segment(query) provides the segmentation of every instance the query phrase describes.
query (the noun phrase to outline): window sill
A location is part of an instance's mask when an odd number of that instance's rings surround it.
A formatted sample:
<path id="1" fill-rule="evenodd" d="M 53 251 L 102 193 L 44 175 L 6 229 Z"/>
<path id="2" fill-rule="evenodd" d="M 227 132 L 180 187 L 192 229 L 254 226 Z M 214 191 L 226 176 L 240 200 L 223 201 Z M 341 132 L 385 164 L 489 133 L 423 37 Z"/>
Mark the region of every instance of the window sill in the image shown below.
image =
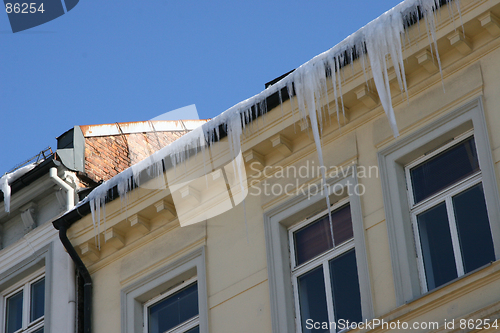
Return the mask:
<path id="1" fill-rule="evenodd" d="M 493 293 L 497 291 L 500 284 L 500 260 L 497 260 L 481 267 L 420 296 L 377 318 L 386 322 L 395 321 L 407 322 L 426 321 L 430 319 L 443 323 L 445 319 L 449 320 L 465 316 L 484 308 L 491 306 L 496 301 L 486 299 L 482 296 L 477 296 L 472 304 L 466 300 L 467 295 L 472 295 L 474 290 L 485 288 Z M 450 302 L 462 300 L 460 309 L 454 309 L 454 311 L 461 311 L 464 313 L 449 313 L 450 318 L 439 317 L 439 311 L 436 309 L 446 305 L 448 309 Z M 348 332 L 357 332 L 360 330 L 355 329 Z"/>
<path id="2" fill-rule="evenodd" d="M 426 292 L 419 296 L 407 302 L 406 303 L 406 304 L 410 304 L 428 296 L 443 289 L 447 288 L 447 287 L 459 282 L 461 280 L 466 279 L 470 276 L 487 268 L 491 266 L 495 263 L 500 263 L 499 259 L 497 261 L 486 264 L 474 270 L 444 284 L 431 290 Z"/>

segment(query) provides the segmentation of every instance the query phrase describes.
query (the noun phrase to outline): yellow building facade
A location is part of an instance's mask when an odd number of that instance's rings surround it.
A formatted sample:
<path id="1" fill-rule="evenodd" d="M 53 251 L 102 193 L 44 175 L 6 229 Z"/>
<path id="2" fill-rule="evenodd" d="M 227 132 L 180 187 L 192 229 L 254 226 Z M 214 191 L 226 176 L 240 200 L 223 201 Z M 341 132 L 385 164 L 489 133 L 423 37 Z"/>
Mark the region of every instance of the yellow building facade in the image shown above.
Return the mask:
<path id="1" fill-rule="evenodd" d="M 184 293 L 196 298 L 196 309 L 186 308 L 186 315 L 171 332 L 186 332 L 197 328 L 202 332 L 319 332 L 325 323 L 350 317 L 372 324 L 352 331 L 493 332 L 500 331 L 500 206 L 498 191 L 500 175 L 500 89 L 500 1 L 461 0 L 461 17 L 449 14 L 446 4 L 437 14 L 436 35 L 441 71 L 425 30 L 416 24 L 408 28 L 411 38 L 403 52 L 408 98 L 400 90 L 393 67 L 388 72 L 395 116 L 400 135 L 395 139 L 370 73 L 358 59 L 342 69 L 342 97 L 344 109 L 337 118 L 333 84 L 328 82 L 329 105 L 325 102 L 320 135 L 332 221 L 329 217 L 320 164 L 311 125 L 300 120 L 295 96 L 249 123 L 240 140 L 246 188 L 227 186 L 232 200 L 225 209 L 222 196 L 201 204 L 206 193 L 195 185 L 181 188 L 181 197 L 195 199 L 193 206 L 179 207 L 173 196 L 171 182 L 186 184 L 165 172 L 163 186 L 154 179 L 128 192 L 125 200 L 109 200 L 97 235 L 92 213 L 81 217 L 68 230 L 68 237 L 90 272 L 93 282 L 92 331 L 97 333 L 140 332 L 154 331 L 154 305 Z M 210 146 L 211 172 L 232 160 L 226 137 Z M 210 173 L 214 191 L 216 177 L 239 178 L 238 162 L 224 175 Z M 207 206 L 218 208 L 206 216 Z"/>

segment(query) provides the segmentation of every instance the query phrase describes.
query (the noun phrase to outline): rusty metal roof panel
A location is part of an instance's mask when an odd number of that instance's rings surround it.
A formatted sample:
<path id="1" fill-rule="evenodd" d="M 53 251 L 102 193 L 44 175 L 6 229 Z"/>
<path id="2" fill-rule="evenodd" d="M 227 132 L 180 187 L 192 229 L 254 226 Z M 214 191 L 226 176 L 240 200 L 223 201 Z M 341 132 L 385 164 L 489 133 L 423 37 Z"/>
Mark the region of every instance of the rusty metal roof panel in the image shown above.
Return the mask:
<path id="1" fill-rule="evenodd" d="M 208 121 L 208 119 L 201 120 L 188 120 L 166 121 L 150 121 L 128 122 L 110 124 L 90 125 L 83 125 L 79 126 L 83 133 L 84 137 L 107 136 L 138 133 L 151 132 L 163 132 L 167 131 L 171 132 L 184 131 L 190 131 L 200 126 Z"/>

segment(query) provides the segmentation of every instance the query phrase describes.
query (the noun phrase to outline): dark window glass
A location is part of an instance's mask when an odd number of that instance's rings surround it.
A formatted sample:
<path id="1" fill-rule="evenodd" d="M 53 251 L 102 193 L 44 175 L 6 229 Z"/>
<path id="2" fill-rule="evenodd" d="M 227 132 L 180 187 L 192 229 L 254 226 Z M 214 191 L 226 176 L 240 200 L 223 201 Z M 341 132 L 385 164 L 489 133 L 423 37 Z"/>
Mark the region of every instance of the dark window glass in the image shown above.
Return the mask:
<path id="1" fill-rule="evenodd" d="M 323 273 L 323 266 L 320 266 L 298 277 L 298 287 L 301 319 L 302 333 L 315 332 L 329 332 L 329 330 L 313 330 L 307 329 L 306 322 L 309 318 L 316 322 L 328 322 L 328 315 L 326 299 L 325 285 Z"/>
<path id="2" fill-rule="evenodd" d="M 12 333 L 22 328 L 22 323 L 23 301 L 23 291 L 21 291 L 16 294 L 8 298 L 6 304 L 6 333 Z"/>
<path id="3" fill-rule="evenodd" d="M 198 294 L 197 283 L 194 283 L 150 307 L 149 308 L 149 333 L 162 333 L 198 315 L 199 314 L 198 305 Z"/>
<path id="4" fill-rule="evenodd" d="M 294 239 L 296 258 L 296 264 L 299 265 L 333 248 L 334 244 L 331 235 L 332 231 L 329 220 L 328 214 L 318 220 L 300 229 L 294 233 Z M 335 245 L 339 245 L 353 237 L 351 214 L 350 209 L 350 205 L 346 205 L 332 212 L 332 220 Z"/>
<path id="5" fill-rule="evenodd" d="M 353 238 L 353 234 L 352 225 L 350 205 L 346 205 L 332 213 L 332 219 L 334 239 L 335 246 L 339 245 L 344 242 L 352 238 Z"/>
<path id="6" fill-rule="evenodd" d="M 44 333 L 44 328 L 43 327 L 33 332 L 34 333 Z"/>
<path id="7" fill-rule="evenodd" d="M 296 264 L 299 265 L 333 248 L 333 241 L 332 241 L 330 225 L 328 215 L 327 215 L 322 218 L 300 229 L 294 233 L 295 243 Z"/>
<path id="8" fill-rule="evenodd" d="M 45 278 L 44 278 L 36 282 L 31 285 L 31 303 L 30 307 L 31 309 L 30 322 L 34 321 L 44 315 L 45 291 Z"/>
<path id="9" fill-rule="evenodd" d="M 417 219 L 423 257 L 425 271 L 427 280 L 428 290 L 431 290 L 447 282 L 457 278 L 457 273 L 449 225 L 445 203 L 444 202 L 418 215 Z"/>
<path id="10" fill-rule="evenodd" d="M 413 192 L 415 204 L 430 196 L 436 193 L 479 170 L 479 164 L 473 136 L 463 142 L 443 152 L 410 170 Z"/>
<path id="11" fill-rule="evenodd" d="M 462 254 L 465 273 L 469 272 L 495 260 L 495 255 L 491 233 L 483 191 L 482 184 L 478 184 L 453 197 L 453 204 Z"/>
<path id="12" fill-rule="evenodd" d="M 333 297 L 335 313 L 335 318 L 337 322 L 341 319 L 348 320 L 351 322 L 362 322 L 361 300 L 358 276 L 355 253 L 355 249 L 350 251 L 329 261 Z"/>
<path id="13" fill-rule="evenodd" d="M 188 333 L 197 333 L 201 332 L 199 330 L 199 326 L 195 327 L 185 332 Z"/>

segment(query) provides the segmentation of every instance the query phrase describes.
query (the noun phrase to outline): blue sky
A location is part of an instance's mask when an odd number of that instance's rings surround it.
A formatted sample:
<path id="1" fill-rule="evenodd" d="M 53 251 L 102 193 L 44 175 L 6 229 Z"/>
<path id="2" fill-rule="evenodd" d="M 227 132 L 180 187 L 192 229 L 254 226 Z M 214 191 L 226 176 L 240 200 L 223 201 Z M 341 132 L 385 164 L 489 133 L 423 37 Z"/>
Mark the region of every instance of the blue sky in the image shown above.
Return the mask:
<path id="1" fill-rule="evenodd" d="M 6 12 L 0 14 L 0 143 L 2 150 L 0 161 L 0 175 L 48 146 L 56 148 L 56 137 L 76 125 L 96 124 L 148 120 L 166 112 L 195 103 L 201 118 L 211 118 L 237 103 L 263 90 L 265 83 L 299 66 L 316 55 L 330 48 L 352 33 L 397 4 L 398 0 L 353 0 L 225 1 L 161 0 L 139 1 L 114 1 L 80 0 L 79 4 L 68 13 L 52 21 L 24 32 L 12 34 Z"/>

